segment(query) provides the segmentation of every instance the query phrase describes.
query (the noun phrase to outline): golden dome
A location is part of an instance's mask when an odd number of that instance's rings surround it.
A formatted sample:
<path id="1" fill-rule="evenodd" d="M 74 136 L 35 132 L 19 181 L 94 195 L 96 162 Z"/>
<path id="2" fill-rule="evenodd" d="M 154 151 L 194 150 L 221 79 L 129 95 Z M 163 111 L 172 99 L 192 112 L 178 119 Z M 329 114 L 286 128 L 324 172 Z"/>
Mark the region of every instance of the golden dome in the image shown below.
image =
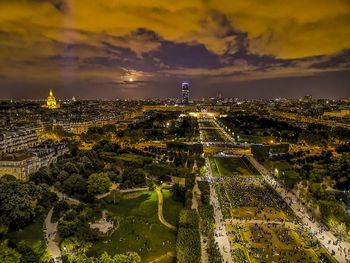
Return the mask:
<path id="1" fill-rule="evenodd" d="M 59 103 L 58 105 L 55 98 L 53 95 L 53 93 L 51 89 L 50 88 L 49 96 L 48 96 L 46 101 L 46 105 L 41 106 L 47 108 L 52 109 L 56 109 L 60 107 Z"/>

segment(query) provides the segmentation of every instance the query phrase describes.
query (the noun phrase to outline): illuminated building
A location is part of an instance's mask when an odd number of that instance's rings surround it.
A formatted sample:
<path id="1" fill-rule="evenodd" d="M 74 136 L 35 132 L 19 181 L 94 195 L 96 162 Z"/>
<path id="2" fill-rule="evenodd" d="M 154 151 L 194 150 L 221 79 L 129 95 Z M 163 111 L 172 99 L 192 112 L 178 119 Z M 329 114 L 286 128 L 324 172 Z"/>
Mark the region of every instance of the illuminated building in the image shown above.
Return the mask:
<path id="1" fill-rule="evenodd" d="M 350 115 L 350 110 L 346 109 L 341 109 L 343 110 L 332 112 L 324 112 L 324 116 L 335 117 L 339 118 L 343 118 Z"/>
<path id="2" fill-rule="evenodd" d="M 189 102 L 189 83 L 185 82 L 183 82 L 182 85 L 182 104 L 188 104 Z"/>
<path id="3" fill-rule="evenodd" d="M 43 108 L 56 109 L 60 108 L 60 106 L 61 105 L 57 104 L 55 97 L 54 98 L 53 93 L 51 89 L 50 90 L 49 96 L 48 96 L 46 101 L 46 105 L 42 105 Z"/>
<path id="4" fill-rule="evenodd" d="M 0 177 L 6 174 L 12 175 L 16 177 L 18 179 L 24 180 L 28 180 L 29 176 L 29 174 L 37 171 L 37 169 L 35 163 L 36 156 L 35 154 L 30 152 L 25 153 L 9 155 L 8 155 L 0 157 Z"/>
<path id="5" fill-rule="evenodd" d="M 65 154 L 69 152 L 68 148 L 63 144 L 45 144 L 40 147 L 36 147 L 32 148 L 28 151 L 19 153 L 8 154 L 0 156 L 0 177 L 6 174 L 12 175 L 21 180 L 28 180 L 30 174 L 38 171 L 41 167 L 45 166 L 49 167 L 51 163 L 55 163 L 58 157 Z"/>

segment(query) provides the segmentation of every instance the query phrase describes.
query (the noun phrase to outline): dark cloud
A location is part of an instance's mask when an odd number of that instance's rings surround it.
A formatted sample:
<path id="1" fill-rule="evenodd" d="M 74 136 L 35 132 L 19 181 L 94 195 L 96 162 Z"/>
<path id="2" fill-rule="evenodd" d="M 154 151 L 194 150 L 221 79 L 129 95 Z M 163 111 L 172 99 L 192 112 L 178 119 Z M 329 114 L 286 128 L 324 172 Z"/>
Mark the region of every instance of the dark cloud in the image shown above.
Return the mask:
<path id="1" fill-rule="evenodd" d="M 350 50 L 347 50 L 340 53 L 327 57 L 328 58 L 324 61 L 312 64 L 310 67 L 312 68 L 327 69 L 334 69 L 339 68 L 337 69 L 346 68 L 350 68 Z"/>
<path id="2" fill-rule="evenodd" d="M 210 94 L 212 89 L 221 88 L 229 91 L 243 82 L 247 93 L 253 91 L 247 88 L 250 83 L 257 89 L 257 83 L 262 82 L 260 94 L 256 89 L 251 95 L 269 95 L 267 82 L 275 92 L 284 78 L 292 90 L 280 89 L 285 94 L 299 94 L 298 87 L 308 85 L 323 91 L 330 87 L 332 91 L 340 95 L 348 80 L 342 72 L 347 72 L 350 67 L 350 39 L 349 28 L 350 3 L 345 0 L 334 0 L 331 4 L 326 0 L 297 0 L 287 3 L 277 0 L 263 2 L 259 0 L 234 1 L 228 0 L 179 0 L 174 3 L 169 0 L 135 1 L 123 0 L 114 1 L 90 0 L 69 1 L 65 0 L 13 0 L 0 2 L 0 75 L 1 96 L 24 94 L 38 94 L 38 88 L 55 87 L 59 96 L 71 96 L 74 91 L 80 93 L 86 87 L 85 96 L 98 96 L 98 88 L 115 96 L 127 96 L 129 87 L 140 87 L 148 89 L 158 95 L 170 96 L 178 93 L 178 84 L 184 79 L 193 82 L 192 88 L 198 85 L 204 90 L 199 95 Z M 330 79 L 321 83 L 317 78 Z M 131 77 L 135 80 L 131 83 L 127 80 Z M 333 87 L 331 80 L 338 84 Z M 296 86 L 293 90 L 290 83 Z"/>

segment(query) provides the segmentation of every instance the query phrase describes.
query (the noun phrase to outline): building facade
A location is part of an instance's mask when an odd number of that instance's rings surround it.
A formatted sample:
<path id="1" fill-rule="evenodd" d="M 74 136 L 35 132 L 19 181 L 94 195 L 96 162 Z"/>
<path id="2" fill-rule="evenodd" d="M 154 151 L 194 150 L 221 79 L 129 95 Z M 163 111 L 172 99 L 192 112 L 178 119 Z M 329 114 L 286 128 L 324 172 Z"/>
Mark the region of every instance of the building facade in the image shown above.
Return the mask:
<path id="1" fill-rule="evenodd" d="M 30 174 L 37 171 L 36 166 L 36 156 L 35 154 L 30 152 L 25 152 L 27 153 L 15 154 L 5 155 L 1 157 L 0 158 L 0 177 L 6 174 L 12 175 L 21 180 L 28 180 L 29 178 L 29 174 Z"/>
<path id="2" fill-rule="evenodd" d="M 38 142 L 38 138 L 36 133 L 35 130 L 29 129 L 23 129 L 25 130 L 11 131 L 6 131 L 0 134 L 0 154 L 9 153 L 17 151 L 25 150 L 36 145 Z"/>
<path id="3" fill-rule="evenodd" d="M 185 82 L 183 82 L 182 85 L 182 104 L 188 104 L 189 102 L 189 83 Z"/>
<path id="4" fill-rule="evenodd" d="M 47 144 L 32 148 L 29 151 L 21 153 L 16 153 L 0 156 L 0 177 L 6 174 L 12 175 L 21 180 L 28 180 L 30 174 L 38 171 L 41 167 L 48 166 L 52 163 L 56 162 L 58 157 L 69 152 L 68 148 L 63 144 Z"/>

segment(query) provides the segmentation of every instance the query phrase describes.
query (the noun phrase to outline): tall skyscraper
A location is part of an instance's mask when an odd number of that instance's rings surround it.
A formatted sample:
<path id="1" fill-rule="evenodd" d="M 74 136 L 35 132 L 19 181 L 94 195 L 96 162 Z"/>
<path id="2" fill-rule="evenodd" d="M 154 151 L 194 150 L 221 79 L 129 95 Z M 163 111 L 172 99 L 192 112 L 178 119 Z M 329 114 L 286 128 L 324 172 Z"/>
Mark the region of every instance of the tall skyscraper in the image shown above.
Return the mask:
<path id="1" fill-rule="evenodd" d="M 183 82 L 182 85 L 182 104 L 188 104 L 189 102 L 189 83 L 185 82 Z"/>

